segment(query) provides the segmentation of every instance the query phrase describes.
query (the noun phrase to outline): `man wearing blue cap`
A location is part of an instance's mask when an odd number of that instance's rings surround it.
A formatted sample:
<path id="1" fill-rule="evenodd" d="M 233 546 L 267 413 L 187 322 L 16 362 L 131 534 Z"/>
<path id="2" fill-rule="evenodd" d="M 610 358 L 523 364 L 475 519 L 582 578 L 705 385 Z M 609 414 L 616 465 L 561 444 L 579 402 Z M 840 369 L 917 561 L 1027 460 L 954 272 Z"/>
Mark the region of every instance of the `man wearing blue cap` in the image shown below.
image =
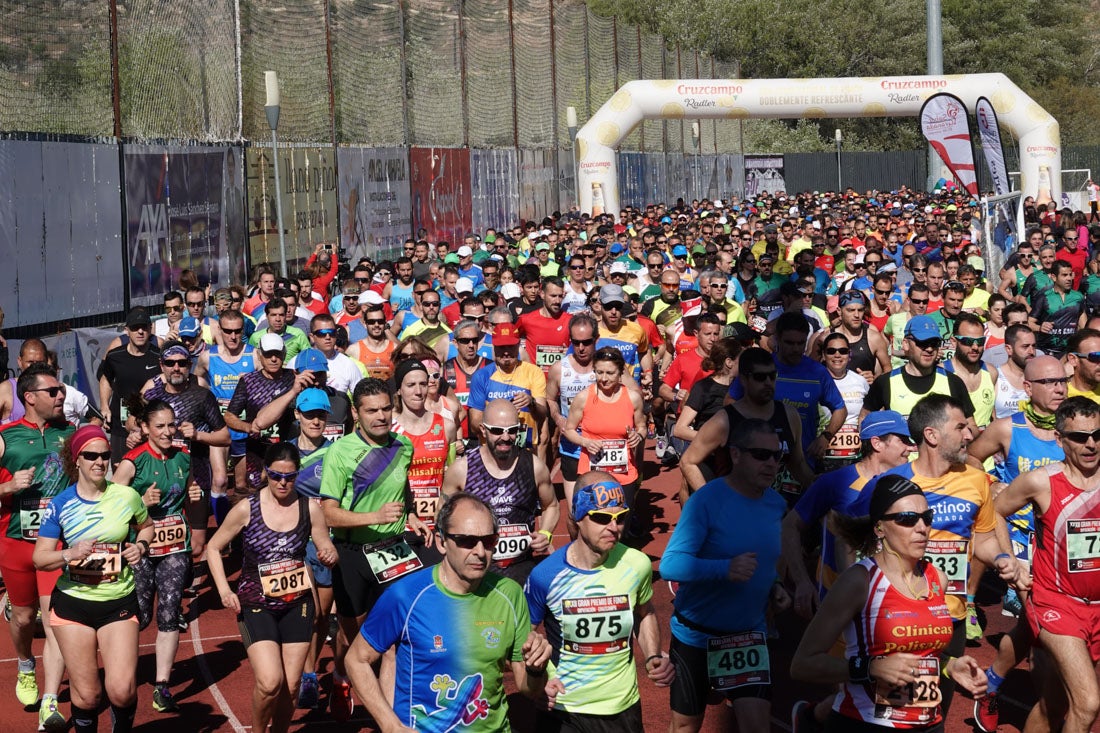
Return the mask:
<path id="1" fill-rule="evenodd" d="M 328 361 L 322 352 L 316 349 L 310 348 L 300 353 L 295 360 L 295 377 L 288 391 L 281 392 L 262 406 L 253 421 L 254 429 L 263 430 L 277 423 L 281 424 L 287 420 L 292 420 L 291 411 L 299 394 L 307 388 L 314 387 L 322 390 L 328 395 L 331 405 L 330 413 L 324 430 L 325 437 L 336 439 L 350 433 L 353 418 L 351 403 L 347 392 L 335 389 L 328 385 Z"/>
<path id="2" fill-rule="evenodd" d="M 533 570 L 524 588 L 533 627 L 542 623 L 553 652 L 546 689 L 550 710 L 537 725 L 538 731 L 593 729 L 632 731 L 643 729 L 640 698 L 631 639 L 636 631 L 649 678 L 661 688 L 670 685 L 676 672 L 667 653 L 662 652 L 661 629 L 652 604 L 652 567 L 647 555 L 620 543 L 629 512 L 622 486 L 609 474 L 594 470 L 579 477 L 570 510 L 578 529 L 578 539 L 556 551 Z"/>
<path id="3" fill-rule="evenodd" d="M 783 521 L 783 554 L 788 576 L 794 587 L 794 608 L 803 617 L 809 619 L 841 571 L 851 563 L 850 549 L 837 541 L 826 518 L 834 513 L 845 514 L 867 483 L 879 474 L 906 463 L 912 448 L 912 440 L 906 420 L 896 411 L 883 410 L 870 413 L 861 422 L 859 435 L 861 440 L 860 457 L 858 462 L 821 475 L 806 491 Z M 821 549 L 816 585 L 811 579 L 806 567 L 802 538 L 804 531 L 822 521 Z M 807 730 L 820 729 L 831 710 L 833 696 L 829 695 L 815 705 L 802 700 L 795 704 L 793 715 L 807 722 Z M 817 725 L 809 724 L 808 716 L 813 716 Z"/>
<path id="4" fill-rule="evenodd" d="M 977 427 L 973 420 L 974 408 L 965 384 L 957 375 L 948 373 L 937 364 L 943 342 L 939 327 L 930 316 L 915 316 L 907 322 L 904 332 L 903 347 L 907 361 L 904 365 L 877 377 L 872 384 L 864 402 L 861 418 L 874 411 L 884 409 L 895 410 L 907 418 L 916 403 L 928 394 L 940 394 L 950 396 L 960 404 L 973 432 L 977 435 Z"/>

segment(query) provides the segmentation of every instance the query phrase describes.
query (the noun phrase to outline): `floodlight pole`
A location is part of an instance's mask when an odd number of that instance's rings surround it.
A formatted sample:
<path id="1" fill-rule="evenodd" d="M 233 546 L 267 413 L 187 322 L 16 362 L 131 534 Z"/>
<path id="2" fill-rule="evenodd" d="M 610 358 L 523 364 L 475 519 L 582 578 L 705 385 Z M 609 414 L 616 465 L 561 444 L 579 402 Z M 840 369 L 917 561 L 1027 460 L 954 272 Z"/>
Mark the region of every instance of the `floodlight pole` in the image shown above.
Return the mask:
<path id="1" fill-rule="evenodd" d="M 578 126 L 577 113 L 576 107 L 569 105 L 566 109 L 566 116 L 568 132 L 570 143 L 570 150 L 573 159 L 574 181 L 574 195 L 576 204 L 578 208 L 580 204 L 579 193 L 579 183 L 578 176 L 576 146 L 576 138 Z"/>
<path id="2" fill-rule="evenodd" d="M 280 185 L 280 179 L 277 148 L 277 130 L 280 113 L 280 96 L 277 76 L 275 71 L 265 71 L 265 79 L 267 98 L 265 108 L 266 117 L 272 133 L 273 159 L 275 186 L 276 213 L 280 252 L 281 274 L 284 279 L 288 276 Z"/>
<path id="3" fill-rule="evenodd" d="M 837 176 L 838 184 L 837 191 L 838 195 L 842 193 L 843 190 L 842 183 L 841 151 L 842 145 L 842 131 L 838 127 L 835 131 L 835 138 L 837 154 Z"/>
<path id="4" fill-rule="evenodd" d="M 926 0 L 926 15 L 927 71 L 929 76 L 939 76 L 943 74 L 943 56 L 942 15 L 941 0 Z M 928 172 L 927 189 L 931 192 L 938 177 L 937 172 L 940 165 L 939 156 L 930 144 L 927 148 L 928 162 Z"/>

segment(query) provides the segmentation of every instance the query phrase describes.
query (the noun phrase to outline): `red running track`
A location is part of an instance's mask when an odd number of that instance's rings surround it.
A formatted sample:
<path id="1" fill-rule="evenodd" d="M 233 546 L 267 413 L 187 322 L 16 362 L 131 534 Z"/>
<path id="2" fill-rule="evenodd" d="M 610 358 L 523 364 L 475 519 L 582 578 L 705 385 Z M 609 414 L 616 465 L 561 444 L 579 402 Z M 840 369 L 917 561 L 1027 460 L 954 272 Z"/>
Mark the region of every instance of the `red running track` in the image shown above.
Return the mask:
<path id="1" fill-rule="evenodd" d="M 163 733 L 198 733 L 251 730 L 250 698 L 253 679 L 232 613 L 222 609 L 212 586 L 208 584 L 191 604 L 191 628 L 183 633 L 171 685 L 182 711 L 177 714 L 160 714 L 151 708 L 155 630 L 151 627 L 142 633 L 138 673 L 139 695 L 136 730 Z M 649 449 L 639 501 L 639 514 L 652 531 L 643 549 L 653 559 L 655 569 L 681 511 L 677 495 L 680 477 L 679 470 L 658 467 Z M 786 669 L 806 623 L 789 611 L 777 620 L 780 638 L 771 648 L 774 678 L 773 731 L 790 731 L 790 709 L 797 699 L 816 699 L 827 692 L 826 688 L 790 681 Z M 13 695 L 16 666 L 10 635 L 0 631 L 0 718 L 15 731 L 35 731 L 37 714 L 23 710 Z M 1002 731 L 1019 731 L 1035 697 L 1025 665 L 1010 674 L 1003 689 Z M 988 616 L 987 637 L 967 650 L 986 666 L 992 661 L 996 639 L 1010 628 L 1014 620 L 1001 616 L 999 600 L 990 589 L 977 600 Z M 359 705 L 350 723 L 338 725 L 322 710 L 296 712 L 292 731 L 374 731 Z M 640 676 L 645 727 L 652 733 L 669 729 L 668 692 L 652 686 L 642 672 Z M 960 694 L 955 698 L 947 724 L 948 733 L 973 731 L 972 700 Z M 704 732 L 735 730 L 731 711 L 715 699 L 708 709 Z M 509 697 L 515 731 L 532 730 L 533 703 L 514 693 Z M 672 604 L 668 584 L 655 577 L 655 605 L 663 626 L 666 649 Z M 322 704 L 326 703 L 332 652 L 323 656 Z M 110 731 L 109 711 L 100 715 L 100 731 Z M 565 540 L 564 515 L 554 544 L 559 545 Z M 67 686 L 62 686 L 62 711 L 68 715 Z M 42 639 L 35 639 L 35 654 L 41 654 Z"/>

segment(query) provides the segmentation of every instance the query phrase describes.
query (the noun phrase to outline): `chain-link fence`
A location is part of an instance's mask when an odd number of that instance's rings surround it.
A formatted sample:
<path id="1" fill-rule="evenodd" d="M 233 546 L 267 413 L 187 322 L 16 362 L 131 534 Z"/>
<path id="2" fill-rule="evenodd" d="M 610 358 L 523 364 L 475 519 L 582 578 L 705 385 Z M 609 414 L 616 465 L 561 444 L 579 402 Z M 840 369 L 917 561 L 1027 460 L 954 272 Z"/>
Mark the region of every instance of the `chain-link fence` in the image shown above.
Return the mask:
<path id="1" fill-rule="evenodd" d="M 164 3 L 153 0 L 96 0 L 76 3 L 64 0 L 0 0 L 5 33 L 0 34 L 0 130 L 187 142 L 266 140 L 270 134 L 265 114 L 264 71 L 277 71 L 281 88 L 280 140 L 326 144 L 442 146 L 446 147 L 548 149 L 569 147 L 566 108 L 575 107 L 580 126 L 623 84 L 634 79 L 692 76 L 711 78 L 731 70 L 705 55 L 668 45 L 664 39 L 612 18 L 594 15 L 581 0 L 227 0 Z M 703 124 L 696 138 L 689 122 L 647 121 L 623 140 L 622 149 L 631 151 L 734 152 L 738 137 L 714 122 Z"/>

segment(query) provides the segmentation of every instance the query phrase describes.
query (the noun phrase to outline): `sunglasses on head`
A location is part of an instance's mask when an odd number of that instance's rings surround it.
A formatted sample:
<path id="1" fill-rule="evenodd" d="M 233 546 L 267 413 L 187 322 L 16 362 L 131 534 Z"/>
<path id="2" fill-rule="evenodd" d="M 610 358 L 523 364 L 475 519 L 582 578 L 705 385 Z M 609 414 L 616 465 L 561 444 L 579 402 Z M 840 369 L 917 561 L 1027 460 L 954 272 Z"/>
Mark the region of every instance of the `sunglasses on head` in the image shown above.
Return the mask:
<path id="1" fill-rule="evenodd" d="M 499 539 L 497 534 L 479 535 L 473 535 L 442 533 L 443 537 L 452 541 L 459 548 L 465 550 L 474 550 L 480 543 L 487 551 L 491 552 L 495 550 Z"/>
<path id="2" fill-rule="evenodd" d="M 293 482 L 299 474 L 299 471 L 294 471 L 286 473 L 275 471 L 267 467 L 267 474 L 270 479 L 277 482 Z"/>
<path id="3" fill-rule="evenodd" d="M 1062 437 L 1076 444 L 1085 445 L 1091 437 L 1094 443 L 1100 443 L 1100 430 L 1094 431 L 1068 431 L 1060 433 Z"/>
<path id="4" fill-rule="evenodd" d="M 918 512 L 908 511 L 884 514 L 882 517 L 883 520 L 891 521 L 902 527 L 914 527 L 919 521 L 923 521 L 927 527 L 931 527 L 934 515 L 933 509 L 929 509 L 923 512 Z"/>
<path id="5" fill-rule="evenodd" d="M 518 435 L 523 428 L 523 425 L 519 424 L 508 426 L 497 426 L 485 424 L 483 423 L 484 428 L 493 436 L 500 436 L 506 434 L 513 436 Z"/>
<path id="6" fill-rule="evenodd" d="M 612 512 L 596 510 L 591 511 L 585 516 L 596 524 L 603 526 L 609 525 L 613 522 L 621 526 L 625 526 L 629 513 L 629 509 L 624 509 L 617 512 Z"/>
<path id="7" fill-rule="evenodd" d="M 94 461 L 98 460 L 105 461 L 110 460 L 111 456 L 111 452 L 109 451 L 100 452 L 88 451 L 82 451 L 78 454 L 84 459 L 90 461 Z"/>

